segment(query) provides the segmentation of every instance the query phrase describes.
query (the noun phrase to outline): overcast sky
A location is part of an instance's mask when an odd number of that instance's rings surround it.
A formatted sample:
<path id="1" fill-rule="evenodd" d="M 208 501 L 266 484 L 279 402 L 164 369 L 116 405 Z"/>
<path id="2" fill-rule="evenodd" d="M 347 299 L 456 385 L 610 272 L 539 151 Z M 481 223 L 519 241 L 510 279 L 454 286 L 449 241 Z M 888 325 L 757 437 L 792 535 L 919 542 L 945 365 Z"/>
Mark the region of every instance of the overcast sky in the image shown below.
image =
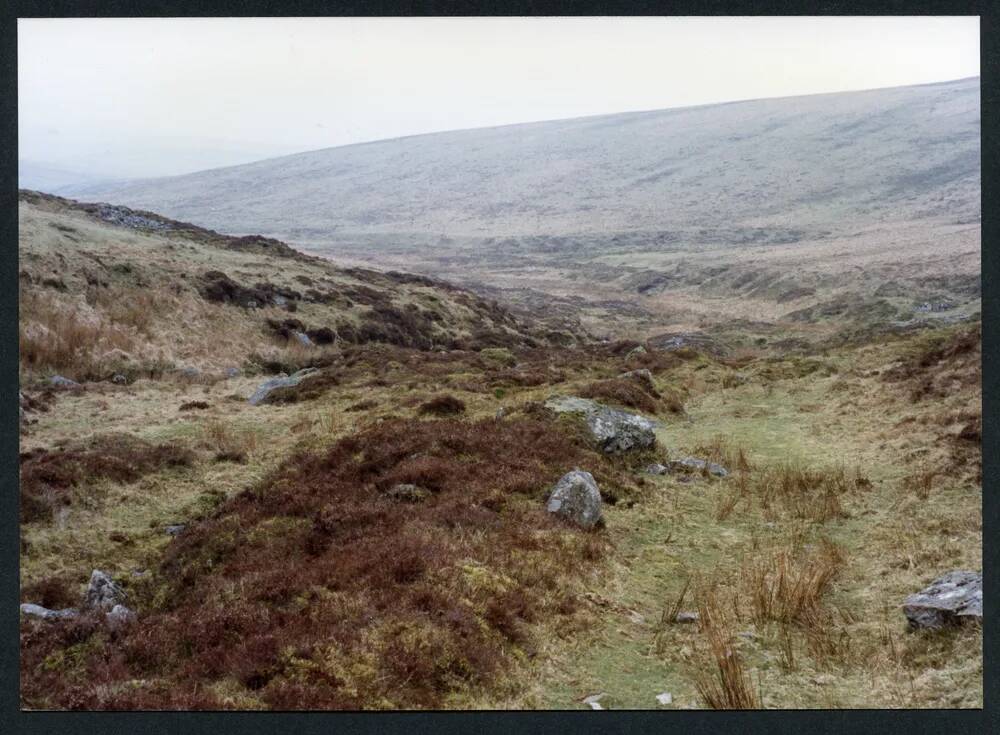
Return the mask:
<path id="1" fill-rule="evenodd" d="M 147 176 L 175 174 L 305 150 L 427 132 L 755 98 L 863 89 L 946 80 L 979 75 L 979 18 L 856 18 L 306 19 L 31 19 L 18 22 L 20 158 L 100 175 Z"/>

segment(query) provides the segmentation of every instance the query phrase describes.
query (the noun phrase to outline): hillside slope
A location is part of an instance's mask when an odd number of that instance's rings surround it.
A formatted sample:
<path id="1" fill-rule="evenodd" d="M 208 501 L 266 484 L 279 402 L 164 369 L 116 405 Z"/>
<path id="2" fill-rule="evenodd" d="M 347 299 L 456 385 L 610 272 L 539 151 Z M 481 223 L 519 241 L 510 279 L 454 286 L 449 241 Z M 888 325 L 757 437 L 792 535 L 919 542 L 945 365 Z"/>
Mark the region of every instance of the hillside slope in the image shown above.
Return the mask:
<path id="1" fill-rule="evenodd" d="M 646 338 L 667 332 L 724 328 L 742 321 L 741 331 L 769 339 L 779 334 L 810 338 L 850 324 L 854 329 L 937 317 L 939 305 L 945 318 L 963 318 L 978 311 L 980 256 L 980 122 L 978 78 L 929 85 L 754 101 L 442 133 L 316 151 L 235 167 L 86 191 L 88 198 L 146 207 L 231 233 L 262 232 L 339 261 L 441 276 L 509 303 L 579 316 L 593 333 Z"/>
<path id="2" fill-rule="evenodd" d="M 719 231 L 721 227 L 744 230 L 735 241 L 764 238 L 778 243 L 829 230 L 838 232 L 887 219 L 942 218 L 952 222 L 978 219 L 979 155 L 979 79 L 940 84 L 743 102 L 431 134 L 321 150 L 187 175 L 77 192 L 132 206 L 140 206 L 230 232 L 280 233 L 295 239 L 321 239 L 333 234 L 383 233 L 460 236 L 512 236 L 662 229 Z"/>
<path id="3" fill-rule="evenodd" d="M 113 373 L 133 374 L 177 368 L 210 369 L 302 360 L 323 347 L 372 342 L 429 350 L 545 343 L 548 337 L 539 328 L 526 326 L 501 307 L 445 283 L 418 276 L 335 267 L 327 261 L 300 253 L 279 241 L 257 237 L 233 238 L 155 215 L 119 207 L 86 204 L 22 190 L 19 213 L 20 299 L 20 343 L 23 377 L 40 377 L 55 371 L 76 379 L 106 379 Z"/>

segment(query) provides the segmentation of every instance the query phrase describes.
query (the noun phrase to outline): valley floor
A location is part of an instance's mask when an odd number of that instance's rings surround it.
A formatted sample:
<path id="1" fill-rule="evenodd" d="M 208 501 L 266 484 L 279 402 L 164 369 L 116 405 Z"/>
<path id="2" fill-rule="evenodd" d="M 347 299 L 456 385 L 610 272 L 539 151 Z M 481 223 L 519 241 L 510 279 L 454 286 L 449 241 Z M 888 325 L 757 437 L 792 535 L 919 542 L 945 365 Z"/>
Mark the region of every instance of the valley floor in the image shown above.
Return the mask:
<path id="1" fill-rule="evenodd" d="M 950 569 L 982 569 L 981 479 L 978 433 L 970 442 L 968 426 L 980 419 L 978 333 L 973 345 L 955 329 L 804 357 L 755 357 L 728 363 L 697 354 L 655 374 L 657 388 L 685 395 L 684 415 L 666 414 L 658 436 L 663 457 L 702 456 L 722 462 L 732 473 L 727 477 L 641 476 L 635 497 L 605 508 L 607 554 L 568 583 L 580 605 L 575 615 L 534 619 L 528 657 L 509 648 L 509 674 L 490 687 L 458 688 L 439 705 L 464 708 L 586 708 L 583 698 L 599 693 L 603 708 L 704 707 L 704 678 L 717 664 L 708 643 L 717 632 L 734 648 L 761 705 L 768 708 L 857 707 L 982 707 L 982 631 L 977 628 L 931 633 L 908 633 L 899 607 L 906 596 Z M 399 350 L 340 377 L 340 385 L 311 400 L 254 407 L 244 401 L 263 378 L 140 380 L 127 386 L 92 384 L 85 391 L 56 393 L 22 436 L 22 454 L 99 435 L 130 433 L 154 444 L 171 443 L 196 452 L 193 465 L 154 471 L 130 485 L 98 479 L 48 521 L 22 524 L 22 585 L 29 595 L 52 581 L 78 587 L 95 567 L 135 585 L 177 542 L 163 531 L 169 524 L 197 524 L 247 487 L 258 484 L 294 453 L 325 451 L 336 440 L 393 417 L 417 415 L 423 402 L 444 390 L 462 399 L 468 420 L 492 417 L 499 406 L 515 413 L 554 393 L 576 393 L 587 381 L 637 366 L 611 354 L 598 358 L 551 353 L 540 363 L 522 358 L 522 368 L 551 376 L 541 385 L 484 382 L 482 363 Z M 759 601 L 761 584 L 773 583 L 777 569 L 793 580 L 806 577 L 821 560 L 829 566 L 808 614 L 776 615 Z M 265 707 L 252 689 L 221 679 L 210 688 L 219 707 Z M 50 655 L 43 666 L 79 677 L 80 659 Z M 816 495 L 798 496 L 787 484 L 801 475 Z M 701 612 L 699 623 L 671 623 L 677 610 Z M 35 691 L 27 706 L 53 706 Z M 669 691 L 672 703 L 660 706 L 655 696 Z M 920 356 L 945 354 L 925 367 Z M 203 400 L 204 409 L 179 408 Z M 228 453 L 241 461 L 218 461 Z"/>

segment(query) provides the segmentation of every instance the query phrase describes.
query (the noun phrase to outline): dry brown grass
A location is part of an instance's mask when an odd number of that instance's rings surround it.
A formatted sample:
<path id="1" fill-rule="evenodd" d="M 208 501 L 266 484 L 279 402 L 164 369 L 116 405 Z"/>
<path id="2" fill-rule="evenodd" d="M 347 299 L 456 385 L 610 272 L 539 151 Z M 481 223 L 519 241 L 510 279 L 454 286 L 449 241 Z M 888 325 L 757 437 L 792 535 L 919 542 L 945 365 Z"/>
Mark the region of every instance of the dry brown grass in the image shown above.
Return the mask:
<path id="1" fill-rule="evenodd" d="M 239 427 L 220 419 L 211 419 L 204 424 L 202 428 L 204 445 L 218 456 L 224 459 L 234 459 L 243 458 L 258 451 L 260 440 L 259 433 L 250 427 Z"/>
<path id="2" fill-rule="evenodd" d="M 736 646 L 734 630 L 730 616 L 723 608 L 714 589 L 708 588 L 700 591 L 698 598 L 698 608 L 701 630 L 707 641 L 707 655 L 703 652 L 701 664 L 694 674 L 695 687 L 704 706 L 713 709 L 729 710 L 738 709 L 761 709 L 759 687 L 755 688 Z"/>
<path id="3" fill-rule="evenodd" d="M 19 354 L 21 366 L 33 373 L 57 372 L 74 379 L 82 380 L 105 371 L 107 367 L 102 365 L 101 354 L 118 350 L 127 352 L 134 348 L 135 336 L 127 327 L 109 322 L 93 311 L 85 312 L 68 299 L 55 296 L 51 292 L 21 286 L 19 293 Z"/>
<path id="4" fill-rule="evenodd" d="M 823 539 L 817 549 L 806 553 L 790 548 L 784 548 L 768 553 L 757 554 L 745 560 L 741 573 L 741 580 L 749 601 L 753 620 L 760 624 L 771 622 L 812 627 L 820 622 L 822 601 L 845 562 L 844 551 L 839 547 Z"/>

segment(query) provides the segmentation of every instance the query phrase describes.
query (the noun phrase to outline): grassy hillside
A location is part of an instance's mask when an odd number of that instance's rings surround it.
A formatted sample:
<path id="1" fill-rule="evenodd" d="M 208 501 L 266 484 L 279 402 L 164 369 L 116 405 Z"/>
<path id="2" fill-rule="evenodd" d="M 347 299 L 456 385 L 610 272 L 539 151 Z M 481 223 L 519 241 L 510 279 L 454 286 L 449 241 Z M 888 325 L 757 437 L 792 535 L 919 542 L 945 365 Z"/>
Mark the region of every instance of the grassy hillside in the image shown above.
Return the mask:
<path id="1" fill-rule="evenodd" d="M 420 278 L 338 268 L 268 239 L 228 237 L 153 215 L 23 193 L 21 202 L 20 367 L 26 417 L 21 430 L 21 600 L 56 608 L 76 606 L 93 568 L 106 570 L 123 586 L 138 619 L 118 629 L 92 613 L 59 622 L 22 620 L 21 698 L 25 708 L 253 709 L 542 707 L 585 708 L 584 697 L 602 692 L 605 707 L 655 707 L 657 694 L 671 692 L 671 707 L 718 706 L 717 672 L 734 668 L 751 683 L 742 705 L 774 707 L 964 707 L 982 704 L 982 630 L 909 633 L 899 607 L 904 597 L 951 568 L 981 569 L 981 335 L 976 321 L 795 352 L 769 347 L 729 351 L 622 341 L 599 343 L 523 320 L 465 291 Z M 659 419 L 658 446 L 634 456 L 598 453 L 578 423 L 545 410 L 543 401 L 553 394 L 587 396 Z M 604 527 L 585 532 L 546 514 L 543 500 L 557 478 L 576 466 L 594 474 L 604 502 Z M 645 466 L 690 455 L 722 462 L 731 476 L 645 474 Z M 253 406 L 246 400 L 267 378 L 311 365 L 319 372 Z M 696 624 L 672 623 L 678 610 L 701 613 Z M 303 346 L 294 332 L 315 336 L 316 346 Z M 80 384 L 55 386 L 56 372 Z"/>
<path id="2" fill-rule="evenodd" d="M 233 238 L 147 213 L 100 205 L 88 205 L 33 192 L 22 192 L 19 210 L 20 302 L 19 336 L 23 382 L 58 374 L 77 380 L 108 379 L 118 372 L 131 380 L 141 375 L 156 376 L 173 371 L 292 371 L 318 360 L 325 350 L 343 345 L 375 342 L 431 350 L 544 344 L 550 339 L 572 342 L 573 334 L 526 328 L 501 306 L 431 278 L 336 267 L 319 258 L 306 256 L 278 241 L 257 237 Z M 309 347 L 295 332 L 308 336 Z"/>

